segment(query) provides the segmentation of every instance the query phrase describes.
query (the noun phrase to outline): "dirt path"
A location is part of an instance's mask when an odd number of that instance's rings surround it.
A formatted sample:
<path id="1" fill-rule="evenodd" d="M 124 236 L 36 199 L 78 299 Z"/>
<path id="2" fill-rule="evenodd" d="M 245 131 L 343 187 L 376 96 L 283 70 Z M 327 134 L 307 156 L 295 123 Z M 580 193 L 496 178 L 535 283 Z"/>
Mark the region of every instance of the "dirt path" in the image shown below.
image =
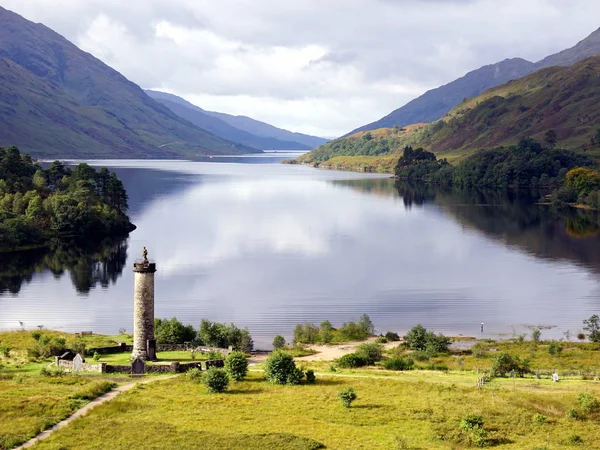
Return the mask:
<path id="1" fill-rule="evenodd" d="M 38 442 L 50 437 L 52 433 L 67 426 L 71 422 L 76 419 L 83 416 L 96 407 L 115 398 L 120 394 L 129 390 L 140 384 L 146 384 L 173 378 L 179 375 L 166 376 L 168 377 L 155 378 L 116 387 L 107 393 L 93 400 L 70 416 L 57 424 L 51 428 L 40 433 L 36 436 L 13 450 L 18 450 L 28 448 L 34 445 Z"/>

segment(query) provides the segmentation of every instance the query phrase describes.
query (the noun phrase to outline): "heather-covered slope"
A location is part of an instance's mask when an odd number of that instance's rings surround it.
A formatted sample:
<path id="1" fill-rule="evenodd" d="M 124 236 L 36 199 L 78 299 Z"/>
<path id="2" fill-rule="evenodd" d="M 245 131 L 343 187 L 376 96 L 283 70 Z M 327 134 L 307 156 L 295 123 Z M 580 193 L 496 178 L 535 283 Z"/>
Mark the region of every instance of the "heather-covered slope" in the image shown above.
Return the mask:
<path id="1" fill-rule="evenodd" d="M 461 103 L 440 120 L 429 124 L 419 124 L 403 128 L 399 127 L 357 133 L 349 137 L 333 141 L 300 158 L 300 162 L 323 162 L 335 157 L 366 156 L 373 158 L 386 158 L 400 153 L 405 146 L 422 147 L 437 154 L 459 157 L 480 149 L 514 144 L 524 137 L 531 137 L 544 142 L 547 131 L 554 130 L 556 142 L 562 147 L 575 149 L 580 148 L 594 149 L 597 145 L 600 122 L 600 56 L 594 56 L 569 67 L 551 67 L 495 88 Z M 346 158 L 343 163 L 351 165 L 352 161 Z"/>
<path id="2" fill-rule="evenodd" d="M 416 123 L 429 122 L 439 119 L 464 99 L 475 96 L 493 87 L 501 85 L 511 80 L 519 78 L 542 68 L 554 66 L 568 66 L 589 57 L 600 53 L 600 28 L 573 47 L 545 58 L 535 64 L 520 58 L 508 59 L 498 63 L 479 68 L 456 80 L 441 87 L 429 91 L 381 119 L 350 132 L 347 136 L 360 131 L 365 131 L 396 126 L 403 126 Z"/>
<path id="3" fill-rule="evenodd" d="M 136 85 L 91 55 L 81 50 L 58 34 L 43 25 L 31 22 L 18 15 L 0 7 L 0 146 L 16 145 L 38 157 L 192 157 L 204 154 L 225 153 L 245 153 L 257 150 L 224 140 L 183 120 L 167 108 L 149 97 Z"/>

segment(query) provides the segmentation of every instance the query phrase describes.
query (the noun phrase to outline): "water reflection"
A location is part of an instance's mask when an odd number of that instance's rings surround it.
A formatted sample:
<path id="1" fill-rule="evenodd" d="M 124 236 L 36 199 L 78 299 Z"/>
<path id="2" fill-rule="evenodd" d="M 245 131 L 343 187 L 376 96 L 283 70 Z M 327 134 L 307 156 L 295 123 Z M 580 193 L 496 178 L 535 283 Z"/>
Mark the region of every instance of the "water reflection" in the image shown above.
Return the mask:
<path id="1" fill-rule="evenodd" d="M 3 254 L 0 260 L 0 296 L 9 293 L 15 295 L 21 291 L 23 284 L 31 282 L 34 274 L 39 274 L 49 271 L 55 279 L 59 279 L 67 272 L 77 293 L 86 294 L 99 285 L 105 289 L 111 284 L 115 284 L 122 273 L 127 259 L 127 245 L 125 240 L 107 240 L 99 244 L 93 245 L 77 242 L 54 242 L 49 248 L 8 254 Z"/>

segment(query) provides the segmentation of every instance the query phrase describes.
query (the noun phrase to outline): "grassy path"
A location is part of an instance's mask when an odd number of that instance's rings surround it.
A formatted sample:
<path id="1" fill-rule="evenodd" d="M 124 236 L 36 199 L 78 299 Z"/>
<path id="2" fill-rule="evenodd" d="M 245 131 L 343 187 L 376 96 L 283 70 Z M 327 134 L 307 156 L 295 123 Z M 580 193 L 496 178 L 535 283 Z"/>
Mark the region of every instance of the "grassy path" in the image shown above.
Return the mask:
<path id="1" fill-rule="evenodd" d="M 19 450 L 31 447 L 40 441 L 48 438 L 56 431 L 68 426 L 70 422 L 85 415 L 94 408 L 115 398 L 120 394 L 129 390 L 140 384 L 146 384 L 169 379 L 176 377 L 179 375 L 166 376 L 168 377 L 155 378 L 116 387 L 102 396 L 96 398 L 67 418 L 47 430 L 43 431 L 33 438 L 21 445 L 15 448 L 14 450 Z"/>

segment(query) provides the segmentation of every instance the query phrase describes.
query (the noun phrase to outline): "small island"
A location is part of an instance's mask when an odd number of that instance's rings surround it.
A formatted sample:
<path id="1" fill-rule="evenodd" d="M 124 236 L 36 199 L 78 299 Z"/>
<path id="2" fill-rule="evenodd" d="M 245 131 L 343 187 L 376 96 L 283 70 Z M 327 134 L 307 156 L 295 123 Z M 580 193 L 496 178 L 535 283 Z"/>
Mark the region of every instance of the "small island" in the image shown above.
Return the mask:
<path id="1" fill-rule="evenodd" d="M 27 154 L 22 155 L 17 147 L 10 147 L 6 149 L 0 147 L 0 252 L 7 252 L 46 247 L 52 240 L 71 238 L 83 238 L 94 241 L 108 237 L 125 236 L 135 228 L 126 213 L 128 206 L 128 197 L 121 181 L 115 174 L 103 168 L 98 171 L 83 162 L 73 169 L 67 167 L 59 161 L 55 161 L 45 170 Z"/>

